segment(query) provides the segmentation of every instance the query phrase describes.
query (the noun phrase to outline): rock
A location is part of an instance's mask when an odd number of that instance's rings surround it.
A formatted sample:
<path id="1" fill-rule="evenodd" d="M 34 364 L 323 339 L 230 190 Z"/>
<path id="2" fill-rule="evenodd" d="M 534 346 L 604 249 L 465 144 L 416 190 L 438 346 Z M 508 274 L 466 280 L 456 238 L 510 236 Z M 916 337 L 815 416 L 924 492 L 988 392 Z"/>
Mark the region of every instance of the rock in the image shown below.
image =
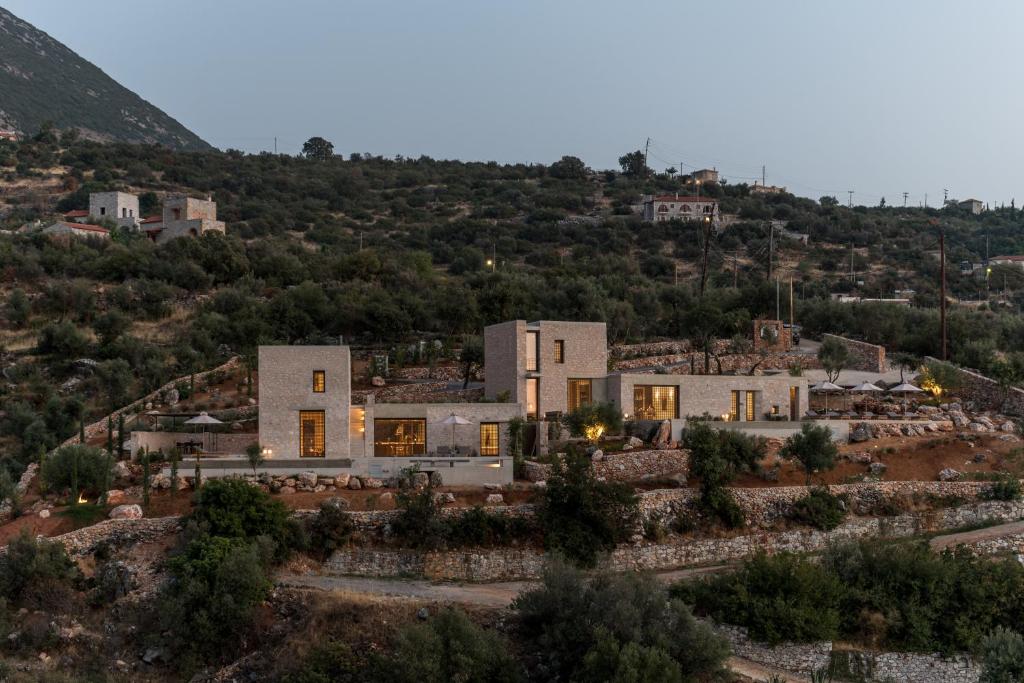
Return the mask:
<path id="1" fill-rule="evenodd" d="M 43 509 L 38 512 L 38 516 L 43 519 L 49 518 L 51 513 L 49 509 Z"/>
<path id="2" fill-rule="evenodd" d="M 326 477 L 320 476 L 317 480 L 318 485 L 328 486 L 332 486 L 336 483 L 333 477 Z"/>
<path id="3" fill-rule="evenodd" d="M 504 499 L 502 494 L 498 493 L 494 494 L 488 494 L 485 499 L 485 505 L 504 505 Z"/>
<path id="4" fill-rule="evenodd" d="M 362 489 L 362 484 L 359 477 L 352 476 L 349 480 L 347 485 L 350 490 L 358 490 Z"/>
<path id="5" fill-rule="evenodd" d="M 411 476 L 411 485 L 413 489 L 425 489 L 430 483 L 430 476 L 425 472 L 414 472 Z"/>
<path id="6" fill-rule="evenodd" d="M 335 507 L 342 510 L 346 510 L 350 507 L 350 503 L 345 499 L 339 496 L 335 496 L 326 499 L 321 502 L 321 507 L 328 506 Z"/>
<path id="7" fill-rule="evenodd" d="M 395 504 L 395 495 L 391 492 L 383 492 L 379 497 L 378 502 L 383 505 L 387 506 L 391 506 Z M 441 494 L 435 494 L 435 501 L 437 501 L 437 496 Z"/>
<path id="8" fill-rule="evenodd" d="M 850 453 L 845 457 L 852 462 L 865 465 L 871 463 L 873 459 L 870 453 L 863 451 Z"/>
<path id="9" fill-rule="evenodd" d="M 372 489 L 383 488 L 383 482 L 381 479 L 372 477 L 362 477 L 362 486 L 365 488 Z"/>
<path id="10" fill-rule="evenodd" d="M 317 484 L 312 490 L 315 492 L 319 493 L 325 491 L 327 487 L 326 486 L 321 484 Z"/>
<path id="11" fill-rule="evenodd" d="M 297 475 L 298 482 L 302 485 L 312 487 L 316 487 L 318 478 L 316 473 L 311 471 L 306 471 Z"/>
<path id="12" fill-rule="evenodd" d="M 428 619 L 430 615 L 428 608 L 422 607 L 417 611 L 416 615 L 418 620 L 424 621 Z"/>
<path id="13" fill-rule="evenodd" d="M 170 476 L 163 473 L 156 473 L 151 478 L 151 489 L 170 489 Z"/>
<path id="14" fill-rule="evenodd" d="M 983 423 L 975 421 L 976 422 L 970 422 L 967 426 L 968 430 L 980 433 L 992 431 Z"/>
<path id="15" fill-rule="evenodd" d="M 485 490 L 490 491 L 498 491 L 502 490 L 502 485 L 493 483 L 485 483 L 483 486 Z"/>
<path id="16" fill-rule="evenodd" d="M 960 479 L 962 475 L 960 472 L 952 468 L 945 468 L 939 472 L 938 477 L 939 481 L 956 481 Z"/>
<path id="17" fill-rule="evenodd" d="M 638 448 L 643 446 L 643 441 L 635 436 L 630 436 L 626 441 L 625 446 L 629 446 L 631 449 Z"/>
<path id="18" fill-rule="evenodd" d="M 866 425 L 862 424 L 858 424 L 849 434 L 849 440 L 854 443 L 859 443 L 871 439 L 871 433 Z"/>
<path id="19" fill-rule="evenodd" d="M 341 473 L 334 476 L 334 485 L 339 488 L 344 488 L 348 486 L 351 475 L 347 473 Z"/>
<path id="20" fill-rule="evenodd" d="M 599 462 L 604 460 L 604 454 L 602 450 L 596 448 L 591 455 L 592 461 Z"/>
<path id="21" fill-rule="evenodd" d="M 158 648 L 148 648 L 142 656 L 141 658 L 146 664 L 151 664 L 159 660 L 162 660 L 166 658 L 164 651 Z"/>
<path id="22" fill-rule="evenodd" d="M 371 380 L 371 385 L 375 387 L 384 387 L 386 383 L 383 377 L 378 376 L 374 376 Z"/>
<path id="23" fill-rule="evenodd" d="M 115 463 L 113 470 L 115 480 L 124 480 L 132 478 L 132 473 L 131 469 L 127 463 L 123 461 L 119 461 Z"/>
<path id="24" fill-rule="evenodd" d="M 175 388 L 171 388 L 166 395 L 166 403 L 170 406 L 174 406 L 178 404 L 180 400 L 180 396 L 178 390 Z"/>
<path id="25" fill-rule="evenodd" d="M 435 470 L 435 471 L 430 472 L 429 476 L 430 484 L 435 487 L 443 486 L 443 478 L 440 472 Z"/>
<path id="26" fill-rule="evenodd" d="M 283 480 L 283 485 L 286 486 L 292 487 L 294 488 L 299 484 L 295 478 L 290 477 Z"/>
<path id="27" fill-rule="evenodd" d="M 873 462 L 868 465 L 868 470 L 871 475 L 878 476 L 882 475 L 886 471 L 887 467 L 884 463 L 878 462 Z"/>
<path id="28" fill-rule="evenodd" d="M 1016 433 L 1016 425 L 1012 421 L 1008 421 L 999 426 L 999 430 L 1003 432 L 1010 433 Z"/>
<path id="29" fill-rule="evenodd" d="M 671 420 L 663 420 L 660 425 L 656 434 L 653 440 L 653 449 L 663 449 L 668 447 L 671 439 Z"/>
<path id="30" fill-rule="evenodd" d="M 108 516 L 111 519 L 141 519 L 143 516 L 143 512 L 140 506 L 136 504 L 125 504 L 113 508 L 110 512 Z"/>
<path id="31" fill-rule="evenodd" d="M 286 486 L 281 486 L 278 492 L 281 495 L 291 495 L 296 493 L 296 489 L 295 487 L 284 485 Z"/>

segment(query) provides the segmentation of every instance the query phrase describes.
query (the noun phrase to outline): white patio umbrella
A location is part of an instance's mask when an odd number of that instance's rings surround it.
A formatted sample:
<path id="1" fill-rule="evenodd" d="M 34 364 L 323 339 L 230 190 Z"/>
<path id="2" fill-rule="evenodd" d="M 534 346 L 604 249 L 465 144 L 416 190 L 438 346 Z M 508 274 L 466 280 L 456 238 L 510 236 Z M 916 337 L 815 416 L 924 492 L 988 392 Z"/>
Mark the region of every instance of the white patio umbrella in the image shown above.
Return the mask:
<path id="1" fill-rule="evenodd" d="M 858 392 L 881 392 L 884 390 L 871 382 L 865 382 L 852 388 L 851 391 Z"/>
<path id="2" fill-rule="evenodd" d="M 921 388 L 905 382 L 889 389 L 889 393 L 896 394 L 902 394 L 904 399 L 903 410 L 905 416 L 906 413 L 906 403 L 907 395 L 913 393 L 919 393 L 923 391 Z"/>
<path id="3" fill-rule="evenodd" d="M 828 395 L 832 392 L 842 392 L 843 388 L 836 384 L 829 381 L 823 381 L 810 387 L 811 392 L 821 393 L 825 394 L 825 414 L 828 418 Z"/>
<path id="4" fill-rule="evenodd" d="M 455 429 L 457 425 L 466 425 L 471 424 L 471 421 L 452 413 L 452 414 L 439 422 L 442 424 L 451 425 L 452 429 L 452 448 L 454 451 L 455 445 Z"/>
<path id="5" fill-rule="evenodd" d="M 198 415 L 185 421 L 185 425 L 198 425 L 202 426 L 202 433 L 205 435 L 207 427 L 210 425 L 219 424 L 224 424 L 220 420 L 209 415 L 204 411 Z M 205 437 L 204 439 L 204 448 L 205 446 Z"/>

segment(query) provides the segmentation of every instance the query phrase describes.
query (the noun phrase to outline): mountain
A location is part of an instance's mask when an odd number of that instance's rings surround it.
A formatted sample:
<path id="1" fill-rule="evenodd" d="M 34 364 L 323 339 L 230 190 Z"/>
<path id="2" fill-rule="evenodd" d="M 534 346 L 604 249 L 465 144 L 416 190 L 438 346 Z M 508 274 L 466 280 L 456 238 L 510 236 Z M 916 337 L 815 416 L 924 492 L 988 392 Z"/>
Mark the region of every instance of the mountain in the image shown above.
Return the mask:
<path id="1" fill-rule="evenodd" d="M 12 129 L 23 134 L 33 134 L 44 121 L 53 121 L 60 129 L 77 128 L 86 137 L 102 141 L 117 141 L 141 143 L 157 143 L 179 150 L 207 150 L 211 146 L 167 114 L 116 82 L 100 69 L 45 33 L 0 7 L 0 129 Z"/>

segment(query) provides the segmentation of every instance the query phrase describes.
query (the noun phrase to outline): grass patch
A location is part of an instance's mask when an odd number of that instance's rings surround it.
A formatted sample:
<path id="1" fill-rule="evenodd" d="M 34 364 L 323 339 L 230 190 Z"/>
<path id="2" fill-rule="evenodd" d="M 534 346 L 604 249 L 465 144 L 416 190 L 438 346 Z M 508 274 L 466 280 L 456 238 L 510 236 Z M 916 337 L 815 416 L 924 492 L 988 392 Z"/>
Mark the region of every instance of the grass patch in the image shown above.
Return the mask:
<path id="1" fill-rule="evenodd" d="M 80 503 L 76 505 L 70 506 L 57 514 L 71 519 L 76 530 L 77 529 L 92 525 L 106 518 L 107 512 L 106 506 L 102 506 L 95 503 Z"/>

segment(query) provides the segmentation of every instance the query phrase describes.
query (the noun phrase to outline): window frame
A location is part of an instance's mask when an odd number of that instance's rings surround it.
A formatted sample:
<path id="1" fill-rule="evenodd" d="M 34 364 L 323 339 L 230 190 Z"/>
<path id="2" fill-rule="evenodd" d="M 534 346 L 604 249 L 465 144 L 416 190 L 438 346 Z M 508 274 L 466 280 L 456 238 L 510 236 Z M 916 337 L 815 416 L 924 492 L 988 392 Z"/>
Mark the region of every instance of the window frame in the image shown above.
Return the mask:
<path id="1" fill-rule="evenodd" d="M 524 365 L 527 372 L 538 372 L 540 363 L 540 335 L 538 330 L 527 330 L 526 335 L 527 345 L 525 361 Z"/>
<path id="2" fill-rule="evenodd" d="M 633 415 L 642 419 L 652 419 L 656 420 L 673 419 L 679 419 L 680 413 L 680 387 L 676 385 L 635 384 L 633 388 Z M 672 394 L 672 405 L 669 414 L 659 408 L 656 401 L 657 390 L 669 390 Z M 649 404 L 651 408 L 649 417 L 646 408 Z M 638 397 L 641 401 L 638 408 Z"/>
<path id="3" fill-rule="evenodd" d="M 593 402 L 593 380 L 589 378 L 569 378 L 566 380 L 567 394 L 567 398 L 566 407 L 568 412 L 572 412 L 581 406 L 586 405 Z M 579 390 L 585 386 L 587 398 L 584 401 L 581 396 L 582 392 Z M 576 387 L 576 391 L 574 393 L 574 387 Z"/>
<path id="4" fill-rule="evenodd" d="M 500 431 L 500 423 L 496 422 L 481 422 L 479 425 L 479 454 L 482 456 L 499 456 L 501 440 Z M 485 430 L 489 432 L 493 431 L 494 446 L 485 446 Z"/>
<path id="5" fill-rule="evenodd" d="M 312 389 L 313 393 L 325 393 L 326 389 L 326 370 L 314 370 L 313 373 Z"/>
<path id="6" fill-rule="evenodd" d="M 553 353 L 554 359 L 554 363 L 559 364 L 565 364 L 565 341 L 562 339 L 556 339 L 554 342 L 554 348 Z"/>
<path id="7" fill-rule="evenodd" d="M 299 456 L 302 458 L 326 458 L 326 415 L 324 410 L 299 410 Z M 313 447 L 320 446 L 319 451 L 306 452 L 306 428 L 305 424 L 308 419 L 312 419 L 314 423 L 313 442 Z M 319 439 L 317 439 L 317 431 L 319 431 Z"/>
<path id="8" fill-rule="evenodd" d="M 373 457 L 419 457 L 427 455 L 428 449 L 426 418 L 399 417 L 397 418 L 374 418 Z M 418 446 L 421 442 L 415 441 L 406 442 L 410 452 L 406 453 L 378 453 L 379 448 L 387 448 L 379 439 L 382 430 L 380 428 L 385 423 L 417 423 L 421 426 L 423 439 L 421 452 L 412 452 L 414 446 Z M 399 450 L 399 442 L 386 442 L 395 446 L 394 450 Z"/>

